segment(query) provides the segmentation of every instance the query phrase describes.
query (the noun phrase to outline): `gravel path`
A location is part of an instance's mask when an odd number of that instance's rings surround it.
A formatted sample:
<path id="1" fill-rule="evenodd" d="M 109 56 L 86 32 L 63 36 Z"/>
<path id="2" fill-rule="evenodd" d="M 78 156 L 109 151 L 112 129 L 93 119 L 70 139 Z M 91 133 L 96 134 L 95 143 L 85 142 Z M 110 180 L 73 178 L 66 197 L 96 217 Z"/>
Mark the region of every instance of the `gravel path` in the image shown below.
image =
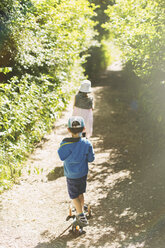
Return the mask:
<path id="1" fill-rule="evenodd" d="M 85 199 L 92 207 L 93 216 L 89 221 L 89 226 L 85 228 L 86 234 L 76 238 L 67 231 L 62 237 L 58 238 L 59 234 L 71 223 L 65 221 L 67 215 L 70 202 L 67 192 L 65 178 L 61 175 L 62 169 L 62 164 L 57 155 L 57 150 L 60 142 L 67 134 L 67 121 L 72 109 L 72 101 L 50 134 L 45 137 L 44 142 L 40 144 L 29 158 L 26 164 L 32 171 L 30 175 L 24 174 L 19 183 L 11 189 L 0 196 L 0 248 L 74 248 L 98 247 L 117 248 L 165 248 L 165 182 L 164 149 L 156 129 L 150 121 L 149 116 L 145 116 L 136 102 L 136 90 L 133 83 L 133 79 L 126 76 L 124 72 L 118 70 L 117 64 L 105 73 L 97 84 L 93 86 L 93 91 L 95 100 L 94 121 L 94 131 L 92 141 L 96 155 L 96 160 L 90 164 L 87 193 Z M 55 169 L 55 174 L 50 172 Z M 36 174 L 42 169 L 42 173 Z"/>

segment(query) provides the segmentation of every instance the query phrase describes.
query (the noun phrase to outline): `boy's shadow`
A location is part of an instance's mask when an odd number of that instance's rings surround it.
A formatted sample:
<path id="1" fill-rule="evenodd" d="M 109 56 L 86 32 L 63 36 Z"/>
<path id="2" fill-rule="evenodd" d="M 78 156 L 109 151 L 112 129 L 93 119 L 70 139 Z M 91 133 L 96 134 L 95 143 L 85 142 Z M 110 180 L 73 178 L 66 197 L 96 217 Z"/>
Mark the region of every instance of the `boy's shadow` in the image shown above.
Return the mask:
<path id="1" fill-rule="evenodd" d="M 61 167 L 56 167 L 51 171 L 49 172 L 47 176 L 48 180 L 48 181 L 52 181 L 58 179 L 59 177 L 63 177 L 64 175 L 64 170 L 63 166 L 59 166 Z"/>
<path id="2" fill-rule="evenodd" d="M 71 231 L 70 233 L 67 229 L 66 234 L 63 234 L 60 238 L 59 236 L 50 238 L 50 240 L 46 242 L 40 243 L 34 248 L 61 248 L 59 247 L 64 248 L 69 246 L 67 246 L 67 242 L 68 242 L 72 240 L 77 238 L 77 236 L 75 236 Z M 84 235 L 83 233 L 82 235 Z"/>

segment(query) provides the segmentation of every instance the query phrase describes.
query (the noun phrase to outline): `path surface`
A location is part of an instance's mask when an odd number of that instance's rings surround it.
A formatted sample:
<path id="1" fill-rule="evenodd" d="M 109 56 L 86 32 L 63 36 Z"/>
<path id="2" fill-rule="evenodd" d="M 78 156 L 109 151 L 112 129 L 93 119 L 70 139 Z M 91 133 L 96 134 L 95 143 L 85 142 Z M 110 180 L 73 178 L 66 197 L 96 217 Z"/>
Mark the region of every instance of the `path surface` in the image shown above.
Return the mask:
<path id="1" fill-rule="evenodd" d="M 95 101 L 94 120 L 94 131 L 92 139 L 96 155 L 96 160 L 90 164 L 90 170 L 86 198 L 86 202 L 92 204 L 93 217 L 90 221 L 90 225 L 85 228 L 87 234 L 74 238 L 68 231 L 60 238 L 57 236 L 70 224 L 64 220 L 68 213 L 68 207 L 70 203 L 66 189 L 65 177 L 61 176 L 62 164 L 57 155 L 57 149 L 61 140 L 67 135 L 66 124 L 71 112 L 72 102 L 61 118 L 56 124 L 51 134 L 45 137 L 45 142 L 39 145 L 35 151 L 30 157 L 26 164 L 33 172 L 29 175 L 24 175 L 19 184 L 14 186 L 13 189 L 8 191 L 1 195 L 0 202 L 0 248 L 74 248 L 98 247 L 117 248 L 165 248 L 165 182 L 164 149 L 159 139 L 159 136 L 148 116 L 144 116 L 136 102 L 136 91 L 133 85 L 132 78 L 126 77 L 126 74 L 121 71 L 117 71 L 117 67 L 113 67 L 113 71 L 108 71 L 93 88 Z M 38 168 L 43 168 L 43 173 L 37 174 Z M 50 175 L 50 171 L 56 168 L 56 173 Z"/>

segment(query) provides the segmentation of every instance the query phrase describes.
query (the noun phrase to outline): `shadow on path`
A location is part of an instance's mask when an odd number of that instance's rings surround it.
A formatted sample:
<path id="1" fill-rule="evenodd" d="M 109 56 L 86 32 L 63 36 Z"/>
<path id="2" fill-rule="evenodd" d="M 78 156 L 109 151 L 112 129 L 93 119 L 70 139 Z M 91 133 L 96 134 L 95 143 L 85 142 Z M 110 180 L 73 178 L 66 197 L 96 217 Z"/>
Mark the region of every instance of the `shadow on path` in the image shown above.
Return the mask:
<path id="1" fill-rule="evenodd" d="M 73 236 L 67 233 L 59 239 L 51 238 L 47 242 L 38 245 L 34 248 L 79 247 L 85 247 L 132 248 L 136 247 L 153 248 L 164 248 L 165 240 L 165 196 L 164 192 L 165 188 L 165 173 L 164 158 L 165 160 L 164 148 L 159 140 L 160 135 L 155 128 L 154 124 L 150 122 L 149 117 L 144 114 L 137 99 L 138 90 L 136 78 L 129 78 L 124 71 L 107 71 L 102 77 L 99 83 L 93 86 L 95 100 L 94 123 L 94 131 L 92 140 L 96 155 L 96 161 L 89 167 L 91 168 L 88 181 L 88 192 L 94 215 L 90 221 L 90 225 L 86 228 L 87 234 L 73 240 Z"/>
<path id="2" fill-rule="evenodd" d="M 67 242 L 69 242 L 71 240 L 75 239 L 71 233 L 67 234 L 65 234 L 61 237 L 60 238 L 52 237 L 49 242 L 42 243 L 37 245 L 35 248 L 64 248 L 69 246 L 67 246 Z"/>
<path id="3" fill-rule="evenodd" d="M 99 142 L 94 142 L 96 151 L 98 148 L 98 159 L 105 154 L 106 160 L 100 163 L 96 162 L 96 172 L 91 174 L 90 182 L 97 180 L 98 189 L 103 184 L 101 194 L 106 196 L 100 199 L 99 205 L 94 209 L 98 219 L 101 213 L 101 220 L 98 226 L 103 225 L 103 233 L 106 226 L 109 231 L 103 234 L 97 242 L 101 246 L 114 243 L 114 247 L 134 247 L 163 248 L 165 241 L 165 196 L 164 192 L 165 188 L 164 146 L 160 140 L 161 135 L 147 116 L 143 113 L 137 99 L 138 90 L 137 83 L 137 78 L 128 78 L 125 72 L 119 71 L 113 72 L 109 70 L 105 76 L 97 87 L 96 102 L 96 107 L 94 123 L 94 137 L 98 137 Z"/>

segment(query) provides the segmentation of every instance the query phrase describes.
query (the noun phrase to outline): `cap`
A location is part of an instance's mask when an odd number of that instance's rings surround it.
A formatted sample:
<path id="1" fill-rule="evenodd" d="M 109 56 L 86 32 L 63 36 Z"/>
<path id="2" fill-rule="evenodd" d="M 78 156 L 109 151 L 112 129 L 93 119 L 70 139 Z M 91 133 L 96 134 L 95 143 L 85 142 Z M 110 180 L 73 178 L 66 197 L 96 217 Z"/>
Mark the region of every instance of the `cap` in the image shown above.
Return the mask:
<path id="1" fill-rule="evenodd" d="M 89 80 L 85 80 L 81 82 L 81 87 L 80 85 L 79 91 L 86 93 L 90 93 L 91 91 L 91 82 Z"/>
<path id="2" fill-rule="evenodd" d="M 80 116 L 73 116 L 69 118 L 68 123 L 68 127 L 71 128 L 81 128 L 85 126 L 84 119 Z"/>

